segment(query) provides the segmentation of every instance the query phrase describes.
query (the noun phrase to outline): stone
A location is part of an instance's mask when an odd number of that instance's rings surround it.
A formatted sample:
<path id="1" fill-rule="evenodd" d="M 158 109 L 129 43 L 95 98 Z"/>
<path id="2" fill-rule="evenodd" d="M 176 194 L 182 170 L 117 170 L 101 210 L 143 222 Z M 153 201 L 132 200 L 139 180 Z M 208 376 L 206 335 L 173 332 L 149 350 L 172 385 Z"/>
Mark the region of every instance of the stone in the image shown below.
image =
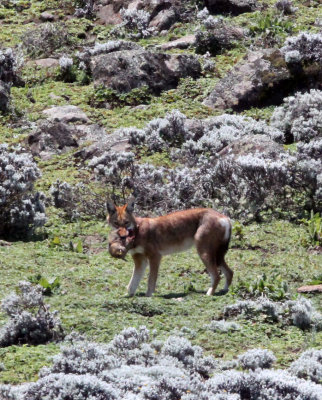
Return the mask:
<path id="1" fill-rule="evenodd" d="M 37 127 L 29 136 L 27 140 L 28 145 L 33 155 L 45 159 L 49 159 L 54 155 L 74 149 L 80 148 L 81 150 L 77 152 L 76 157 L 80 157 L 84 159 L 88 159 L 95 155 L 101 155 L 106 149 L 110 149 L 112 143 L 105 139 L 110 137 L 109 136 L 104 128 L 96 124 L 88 125 L 73 125 L 58 121 L 47 120 L 39 123 Z"/>
<path id="2" fill-rule="evenodd" d="M 121 93 L 128 92 L 135 88 L 139 88 L 147 85 L 154 94 L 159 94 L 163 90 L 167 90 L 177 87 L 180 78 L 186 77 L 190 76 L 197 79 L 201 73 L 201 67 L 197 58 L 191 55 L 177 54 L 154 53 L 149 51 L 141 50 L 130 50 L 126 51 L 118 51 L 93 57 L 91 61 L 91 70 L 95 86 L 102 85 L 113 89 Z"/>
<path id="3" fill-rule="evenodd" d="M 189 47 L 194 45 L 196 40 L 196 36 L 194 35 L 188 35 L 177 39 L 163 44 L 159 47 L 163 50 L 180 49 L 185 49 Z"/>
<path id="4" fill-rule="evenodd" d="M 27 142 L 33 155 L 41 157 L 43 159 L 49 159 L 52 155 L 57 154 L 72 148 L 79 147 L 76 139 L 74 136 L 74 129 L 68 125 L 64 123 L 55 121 L 46 122 L 39 123 L 39 125 L 35 132 L 33 132 L 28 136 Z"/>
<path id="5" fill-rule="evenodd" d="M 9 104 L 10 100 L 10 86 L 2 81 L 0 79 L 0 112 L 4 112 L 8 111 Z"/>
<path id="6" fill-rule="evenodd" d="M 50 68 L 59 66 L 59 62 L 57 59 L 51 58 L 43 58 L 45 59 L 40 59 L 32 61 L 31 64 L 35 64 L 43 68 Z"/>
<path id="7" fill-rule="evenodd" d="M 121 23 L 122 19 L 119 12 L 115 12 L 114 9 L 113 4 L 109 4 L 104 6 L 100 7 L 96 13 L 96 16 L 99 23 L 107 25 L 116 25 Z"/>
<path id="8" fill-rule="evenodd" d="M 54 21 L 55 18 L 54 15 L 48 12 L 44 12 L 40 14 L 40 20 L 43 22 L 50 22 Z"/>
<path id="9" fill-rule="evenodd" d="M 129 151 L 131 150 L 131 146 L 129 143 L 129 138 L 119 131 L 117 131 L 110 134 L 105 133 L 100 139 L 98 135 L 93 139 L 93 143 L 88 146 L 83 146 L 80 150 L 75 153 L 75 157 L 84 160 L 82 161 L 88 160 L 94 157 L 94 156 L 98 156 L 102 154 L 106 151 L 120 152 Z"/>
<path id="10" fill-rule="evenodd" d="M 43 111 L 43 115 L 44 113 L 48 119 L 55 121 L 64 122 L 64 123 L 77 122 L 85 123 L 89 122 L 89 120 L 85 113 L 78 107 L 73 105 L 67 105 L 65 106 L 54 106 L 50 108 Z"/>
<path id="11" fill-rule="evenodd" d="M 238 15 L 247 12 L 251 12 L 255 10 L 257 6 L 257 0 L 205 0 L 205 5 L 211 13 L 218 14 L 227 14 Z"/>
<path id="12" fill-rule="evenodd" d="M 174 8 L 169 8 L 171 9 L 166 9 L 162 10 L 150 21 L 149 26 L 149 27 L 154 28 L 158 31 L 168 30 L 173 24 L 179 20 L 179 16 Z"/>
<path id="13" fill-rule="evenodd" d="M 280 102 L 288 93 L 282 89 L 285 83 L 285 90 L 289 89 L 287 84 L 290 80 L 291 76 L 283 57 L 279 50 L 273 49 L 268 50 L 249 52 L 246 56 L 244 60 L 239 63 L 222 79 L 217 84 L 212 92 L 205 100 L 203 104 L 212 108 L 221 109 L 230 108 L 234 110 L 242 110 L 254 106 L 260 106 L 268 103 L 272 104 Z"/>
<path id="14" fill-rule="evenodd" d="M 318 284 L 320 285 L 311 285 L 303 286 L 297 289 L 297 292 L 302 293 L 322 293 L 322 284 Z"/>

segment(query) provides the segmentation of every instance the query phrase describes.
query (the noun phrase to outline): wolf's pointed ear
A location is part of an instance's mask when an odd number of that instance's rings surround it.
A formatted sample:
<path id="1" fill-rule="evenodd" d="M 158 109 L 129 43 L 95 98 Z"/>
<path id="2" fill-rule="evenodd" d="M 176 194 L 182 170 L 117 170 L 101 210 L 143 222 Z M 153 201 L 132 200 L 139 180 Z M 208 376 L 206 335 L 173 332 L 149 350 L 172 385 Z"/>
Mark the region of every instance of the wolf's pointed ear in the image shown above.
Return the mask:
<path id="1" fill-rule="evenodd" d="M 136 200 L 134 196 L 132 196 L 128 201 L 126 210 L 130 213 L 132 213 L 134 210 L 135 200 Z"/>
<path id="2" fill-rule="evenodd" d="M 113 200 L 107 199 L 106 205 L 107 211 L 110 214 L 114 214 L 112 213 L 116 212 L 116 208 L 114 203 L 111 201 Z"/>

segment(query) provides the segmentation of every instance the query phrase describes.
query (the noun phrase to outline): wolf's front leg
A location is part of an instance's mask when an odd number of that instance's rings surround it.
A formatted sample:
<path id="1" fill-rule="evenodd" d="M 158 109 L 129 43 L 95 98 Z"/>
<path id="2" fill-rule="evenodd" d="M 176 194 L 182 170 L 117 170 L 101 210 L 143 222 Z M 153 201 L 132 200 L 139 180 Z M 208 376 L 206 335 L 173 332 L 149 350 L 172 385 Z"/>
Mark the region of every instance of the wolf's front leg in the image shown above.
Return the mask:
<path id="1" fill-rule="evenodd" d="M 151 297 L 154 292 L 156 287 L 156 283 L 158 275 L 159 267 L 161 260 L 161 255 L 157 254 L 153 255 L 154 256 L 149 257 L 149 262 L 150 270 L 148 282 L 148 289 L 146 293 L 146 297 Z"/>
<path id="2" fill-rule="evenodd" d="M 147 264 L 147 259 L 144 255 L 140 254 L 134 254 L 132 257 L 135 263 L 132 276 L 130 281 L 128 287 L 127 286 L 129 296 L 134 296 L 134 295 L 141 280 L 144 274 Z"/>

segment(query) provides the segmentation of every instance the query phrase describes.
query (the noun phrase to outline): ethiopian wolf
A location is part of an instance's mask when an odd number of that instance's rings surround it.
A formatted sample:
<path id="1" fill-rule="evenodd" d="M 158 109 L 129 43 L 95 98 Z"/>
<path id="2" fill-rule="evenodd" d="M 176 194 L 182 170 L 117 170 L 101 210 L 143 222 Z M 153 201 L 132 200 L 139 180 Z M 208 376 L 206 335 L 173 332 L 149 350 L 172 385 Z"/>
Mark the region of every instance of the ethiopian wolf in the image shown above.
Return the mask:
<path id="1" fill-rule="evenodd" d="M 226 277 L 225 292 L 227 292 L 233 277 L 233 272 L 228 266 L 224 258 L 227 251 L 231 235 L 231 224 L 229 218 L 209 208 L 198 208 L 175 212 L 155 218 L 141 218 L 133 216 L 134 200 L 130 200 L 126 205 L 116 206 L 112 201 L 107 201 L 108 218 L 109 224 L 117 230 L 116 234 L 120 239 L 120 243 L 126 243 L 124 252 L 120 251 L 123 257 L 126 252 L 132 255 L 134 262 L 134 268 L 132 277 L 128 286 L 128 295 L 134 295 L 148 263 L 150 270 L 146 295 L 150 297 L 154 293 L 160 264 L 162 256 L 187 250 L 194 245 L 211 278 L 211 285 L 206 295 L 213 295 L 220 280 L 220 269 Z M 115 231 L 112 238 L 115 242 Z"/>

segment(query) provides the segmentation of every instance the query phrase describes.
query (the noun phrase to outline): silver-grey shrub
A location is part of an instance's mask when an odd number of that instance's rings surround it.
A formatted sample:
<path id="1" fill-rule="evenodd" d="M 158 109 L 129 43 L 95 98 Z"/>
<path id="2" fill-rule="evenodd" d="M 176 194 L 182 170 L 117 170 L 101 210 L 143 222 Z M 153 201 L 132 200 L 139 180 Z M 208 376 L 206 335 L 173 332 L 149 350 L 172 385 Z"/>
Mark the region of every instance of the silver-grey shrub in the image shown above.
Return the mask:
<path id="1" fill-rule="evenodd" d="M 220 368 L 220 362 L 209 357 L 203 357 L 203 352 L 200 347 L 192 345 L 187 339 L 171 336 L 163 343 L 155 345 L 145 327 L 125 329 L 108 344 L 90 343 L 80 337 L 72 338 L 72 345 L 69 350 L 64 344 L 61 354 L 55 356 L 51 367 L 43 369 L 37 382 L 27 383 L 18 386 L 0 385 L 0 399 L 25 400 L 59 399 L 82 400 L 89 399 L 93 400 L 112 399 L 135 400 L 285 400 L 320 400 L 321 386 L 298 378 L 284 371 L 265 370 L 257 369 L 248 373 L 230 369 L 223 373 L 215 373 L 216 369 Z M 244 355 L 247 360 L 246 368 L 270 366 L 275 356 L 268 352 L 258 354 L 259 350 L 256 350 L 256 361 L 248 362 L 255 357 Z M 154 350 L 153 358 L 149 358 L 149 364 L 143 356 L 148 346 Z M 137 351 L 137 361 L 129 363 L 133 355 Z M 199 368 L 208 364 L 207 374 Z M 232 367 L 237 365 L 232 363 Z"/>
<path id="2" fill-rule="evenodd" d="M 9 320 L 6 325 L 0 328 L 0 347 L 4 347 L 16 344 L 40 344 L 55 340 L 62 339 L 63 332 L 57 312 L 49 312 L 49 306 L 44 303 L 42 289 L 39 285 L 35 286 L 28 282 L 21 281 L 18 286 L 19 288 L 18 293 L 13 293 L 2 300 L 1 307 L 3 311 L 9 316 Z"/>
<path id="3" fill-rule="evenodd" d="M 308 143 L 310 140 L 315 139 L 322 138 L 322 91 L 313 89 L 306 93 L 297 93 L 293 96 L 285 98 L 283 104 L 275 109 L 271 119 L 271 125 L 276 128 L 284 132 L 285 135 L 291 135 L 296 142 L 301 141 Z"/>
<path id="4" fill-rule="evenodd" d="M 274 354 L 270 351 L 266 349 L 252 349 L 238 357 L 238 361 L 240 365 L 243 369 L 247 369 L 254 370 L 258 368 L 271 368 L 272 364 L 276 361 Z"/>
<path id="5" fill-rule="evenodd" d="M 322 350 L 310 349 L 302 353 L 300 357 L 290 365 L 289 371 L 292 375 L 296 375 L 298 377 L 312 380 L 313 382 L 320 383 L 322 382 Z"/>
<path id="6" fill-rule="evenodd" d="M 40 176 L 40 172 L 31 155 L 18 146 L 11 150 L 4 144 L 0 146 L 0 236 L 5 235 L 19 237 L 26 237 L 33 233 L 34 229 L 41 226 L 46 222 L 45 211 L 43 200 L 43 195 L 34 191 L 34 183 Z"/>
<path id="7" fill-rule="evenodd" d="M 221 320 L 217 321 L 213 320 L 210 324 L 206 325 L 205 324 L 205 328 L 210 330 L 214 332 L 220 332 L 225 333 L 239 330 L 241 329 L 240 325 L 234 322 L 227 321 L 225 320 Z"/>
<path id="8" fill-rule="evenodd" d="M 315 34 L 313 33 L 302 32 L 296 36 L 287 38 L 281 50 L 284 56 L 286 62 L 292 64 L 308 63 L 317 62 L 321 62 L 322 58 L 322 33 L 317 33 Z"/>
<path id="9" fill-rule="evenodd" d="M 284 302 L 274 302 L 264 297 L 262 297 L 256 300 L 249 300 L 239 301 L 231 305 L 225 306 L 223 313 L 225 317 L 242 317 L 251 319 L 260 314 L 266 315 L 273 321 L 282 321 L 285 323 L 296 326 L 302 330 L 311 329 L 318 331 L 322 330 L 322 315 L 316 311 L 311 302 L 311 301 L 303 297 L 300 297 L 296 300 L 291 300 Z"/>
<path id="10" fill-rule="evenodd" d="M 123 29 L 125 28 L 125 35 L 130 38 L 133 39 L 145 38 L 150 36 L 154 33 L 154 28 L 149 27 L 149 24 L 151 17 L 150 13 L 144 10 L 131 9 L 127 9 L 121 8 L 120 13 L 123 22 L 113 31 L 116 33 L 121 34 Z"/>
<path id="11" fill-rule="evenodd" d="M 29 30 L 25 32 L 22 38 L 23 48 L 30 57 L 35 58 L 41 56 L 45 56 L 49 57 L 51 55 L 57 50 L 63 47 L 72 43 L 72 40 L 65 25 L 61 23 L 51 23 L 50 22 L 40 25 L 33 29 Z"/>

